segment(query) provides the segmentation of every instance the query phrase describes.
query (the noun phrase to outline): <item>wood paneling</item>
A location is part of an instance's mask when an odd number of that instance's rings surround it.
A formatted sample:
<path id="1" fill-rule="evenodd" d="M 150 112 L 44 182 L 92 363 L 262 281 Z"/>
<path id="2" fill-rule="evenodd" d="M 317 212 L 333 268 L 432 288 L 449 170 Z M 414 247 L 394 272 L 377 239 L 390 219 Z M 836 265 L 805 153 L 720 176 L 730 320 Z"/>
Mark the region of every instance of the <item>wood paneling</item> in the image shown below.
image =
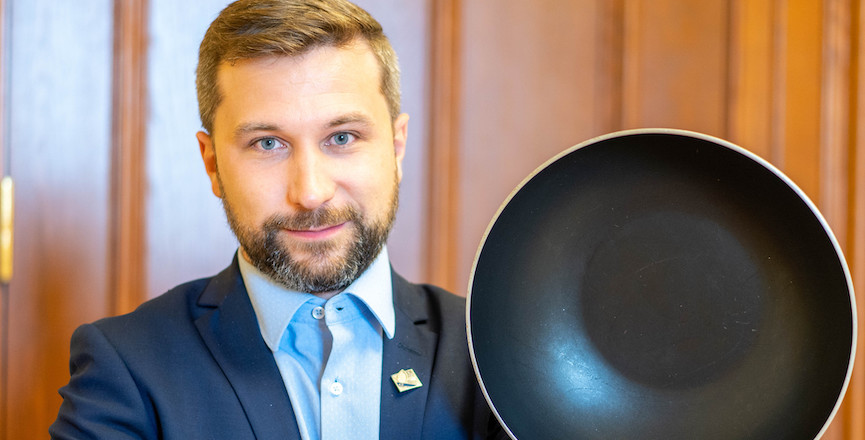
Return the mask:
<path id="1" fill-rule="evenodd" d="M 146 69 L 148 4 L 146 0 L 129 0 L 114 2 L 113 99 L 111 184 L 110 249 L 112 266 L 109 271 L 112 296 L 113 314 L 129 313 L 146 298 L 144 244 L 145 169 L 146 103 Z"/>
<path id="2" fill-rule="evenodd" d="M 149 0 L 149 12 L 147 66 L 147 87 L 148 117 L 146 129 L 145 178 L 147 190 L 145 209 L 144 265 L 146 269 L 145 286 L 148 298 L 158 295 L 175 285 L 199 277 L 211 276 L 229 264 L 237 244 L 227 225 L 219 200 L 211 193 L 210 184 L 204 171 L 195 134 L 201 128 L 194 85 L 199 43 L 207 27 L 229 0 L 199 0 L 192 2 L 181 2 L 170 0 Z"/>
<path id="3" fill-rule="evenodd" d="M 459 69 L 461 34 L 460 20 L 461 2 L 457 0 L 440 0 L 433 3 L 431 18 L 431 59 L 430 117 L 428 199 L 430 220 L 427 226 L 425 246 L 427 250 L 426 281 L 456 292 L 460 290 L 457 281 L 458 242 L 452 238 L 459 232 L 456 215 L 450 215 L 458 209 L 459 144 L 458 140 L 460 107 L 460 92 Z"/>
<path id="4" fill-rule="evenodd" d="M 3 282 L 0 286 L 0 440 L 6 440 L 6 430 L 8 413 L 6 409 L 8 405 L 8 366 L 9 351 L 8 347 L 9 335 L 9 285 Z M 7 47 L 8 41 L 6 34 L 8 18 L 7 0 L 0 0 L 0 174 L 4 177 L 8 175 L 7 160 L 8 148 L 6 134 L 8 130 L 6 126 L 7 118 L 7 94 L 6 79 L 8 66 L 5 60 L 5 54 L 8 53 Z"/>
<path id="5" fill-rule="evenodd" d="M 455 213 L 458 233 L 451 237 L 458 245 L 454 291 L 465 294 L 470 270 L 482 235 L 499 206 L 522 179 L 553 155 L 595 134 L 595 105 L 602 97 L 595 95 L 597 44 L 597 1 L 544 0 L 529 2 L 509 0 L 493 2 L 463 2 L 460 23 L 461 43 L 459 68 L 460 94 L 458 148 L 459 174 L 457 178 L 459 201 Z"/>
<path id="6" fill-rule="evenodd" d="M 788 2 L 781 2 L 780 12 L 776 18 L 780 23 L 783 30 L 779 36 L 783 40 L 779 57 L 782 62 L 780 69 L 784 72 L 782 94 L 776 102 L 783 103 L 783 114 L 777 122 L 780 135 L 778 141 L 783 147 L 783 155 L 774 162 L 790 177 L 820 206 L 820 143 L 822 56 L 823 16 L 822 2 L 808 0 L 797 0 Z"/>
<path id="7" fill-rule="evenodd" d="M 727 0 L 702 0 L 696 8 L 695 3 L 672 0 L 625 1 L 624 90 L 624 128 L 651 127 L 672 127 L 692 130 L 721 137 L 725 136 L 726 119 L 728 12 Z"/>
<path id="8" fill-rule="evenodd" d="M 854 371 L 842 412 L 846 438 L 860 440 L 865 438 L 865 349 L 863 345 L 865 341 L 865 270 L 865 57 L 862 52 L 865 48 L 865 8 L 860 0 L 852 3 L 852 57 L 851 64 L 853 68 L 850 97 L 853 101 L 851 123 L 851 141 L 850 168 L 852 172 L 850 176 L 850 226 L 847 255 L 854 282 L 854 290 L 858 292 L 857 305 L 859 320 L 859 346 L 856 356 Z"/>
<path id="9" fill-rule="evenodd" d="M 849 165 L 851 146 L 850 130 L 852 118 L 850 94 L 852 45 L 850 5 L 848 0 L 824 0 L 823 15 L 821 88 L 820 92 L 819 147 L 819 170 L 821 183 L 820 194 L 820 209 L 833 229 L 842 248 L 846 251 L 848 247 L 848 225 L 850 180 Z"/>
<path id="10" fill-rule="evenodd" d="M 747 148 L 751 151 L 768 160 L 772 158 L 773 140 L 773 93 L 777 68 L 775 61 L 774 14 L 774 2 L 766 1 L 732 0 L 730 11 L 730 28 L 728 98 L 729 103 L 726 132 L 730 141 Z"/>
<path id="11" fill-rule="evenodd" d="M 108 292 L 108 209 L 110 176 L 112 9 L 109 0 L 62 2 L 46 0 L 11 0 L 9 17 L 6 89 L 8 93 L 7 134 L 11 174 L 16 180 L 15 275 L 10 285 L 9 318 L 8 397 L 4 430 L 8 439 L 46 438 L 46 429 L 56 416 L 60 401 L 57 389 L 68 380 L 68 341 L 75 326 L 111 313 Z"/>
<path id="12" fill-rule="evenodd" d="M 594 134 L 602 134 L 619 130 L 624 126 L 623 105 L 623 92 L 624 58 L 623 53 L 625 41 L 625 0 L 610 0 L 597 2 L 597 40 L 595 44 L 596 58 L 594 78 L 596 82 L 594 90 Z"/>
<path id="13" fill-rule="evenodd" d="M 851 123 L 851 147 L 850 168 L 852 172 L 850 176 L 850 226 L 847 255 L 854 282 L 854 290 L 858 292 L 857 305 L 859 320 L 859 346 L 856 357 L 852 380 L 842 410 L 843 422 L 847 439 L 865 439 L 865 349 L 861 346 L 865 340 L 865 299 L 862 294 L 865 290 L 865 57 L 862 52 L 865 47 L 865 9 L 861 1 L 853 1 L 851 14 L 852 20 L 851 26 L 852 54 L 851 65 L 853 70 L 850 97 L 853 101 Z"/>
<path id="14" fill-rule="evenodd" d="M 859 345 L 851 382 L 837 422 L 833 425 L 833 431 L 840 431 L 838 427 L 843 427 L 843 434 L 836 438 L 865 440 L 865 350 L 861 347 L 865 337 L 863 326 L 865 318 L 865 302 L 862 295 L 865 290 L 865 106 L 865 58 L 862 51 L 865 46 L 865 10 L 861 1 L 851 1 L 850 6 L 850 54 L 851 74 L 850 89 L 847 95 L 851 101 L 851 113 L 849 121 L 850 138 L 849 161 L 848 223 L 847 255 L 854 284 L 854 290 L 858 292 L 857 305 L 859 320 Z"/>

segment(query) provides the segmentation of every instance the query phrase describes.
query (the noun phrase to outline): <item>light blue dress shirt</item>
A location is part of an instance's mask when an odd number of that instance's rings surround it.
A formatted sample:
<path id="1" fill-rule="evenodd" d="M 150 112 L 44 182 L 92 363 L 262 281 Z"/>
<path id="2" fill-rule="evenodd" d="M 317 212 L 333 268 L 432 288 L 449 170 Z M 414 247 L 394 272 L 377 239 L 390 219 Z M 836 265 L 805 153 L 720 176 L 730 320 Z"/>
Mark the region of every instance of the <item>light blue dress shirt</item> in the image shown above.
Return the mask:
<path id="1" fill-rule="evenodd" d="M 384 247 L 369 268 L 345 290 L 326 301 L 312 294 L 291 291 L 274 282 L 243 258 L 239 258 L 240 270 L 250 297 L 264 341 L 272 351 L 294 410 L 301 436 L 304 440 L 379 439 L 383 333 L 389 338 L 394 337 L 395 325 L 390 267 L 387 251 Z"/>

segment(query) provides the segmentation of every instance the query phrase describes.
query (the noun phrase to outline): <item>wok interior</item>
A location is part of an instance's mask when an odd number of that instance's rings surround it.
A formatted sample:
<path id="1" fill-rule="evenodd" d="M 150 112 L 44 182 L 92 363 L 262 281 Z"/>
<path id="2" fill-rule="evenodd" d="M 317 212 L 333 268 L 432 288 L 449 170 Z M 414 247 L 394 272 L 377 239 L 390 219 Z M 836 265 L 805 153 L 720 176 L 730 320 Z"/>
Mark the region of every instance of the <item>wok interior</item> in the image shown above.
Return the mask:
<path id="1" fill-rule="evenodd" d="M 791 187 L 761 164 L 733 149 L 696 137 L 652 132 L 610 138 L 567 153 L 532 177 L 503 208 L 489 232 L 477 259 L 469 295 L 471 347 L 484 390 L 503 423 L 520 439 L 699 438 L 705 439 L 768 438 L 812 438 L 823 428 L 843 389 L 851 354 L 853 319 L 846 273 L 830 237 L 815 214 Z"/>

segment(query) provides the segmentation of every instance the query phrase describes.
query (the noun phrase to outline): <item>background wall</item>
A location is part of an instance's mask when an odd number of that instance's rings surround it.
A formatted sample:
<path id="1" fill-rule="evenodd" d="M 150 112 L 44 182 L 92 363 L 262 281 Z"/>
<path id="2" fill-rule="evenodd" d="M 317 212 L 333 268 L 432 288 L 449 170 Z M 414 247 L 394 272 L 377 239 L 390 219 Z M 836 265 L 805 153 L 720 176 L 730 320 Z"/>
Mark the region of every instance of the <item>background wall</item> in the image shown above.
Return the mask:
<path id="1" fill-rule="evenodd" d="M 858 290 L 865 290 L 865 120 L 865 73 L 863 51 L 865 12 L 860 0 L 538 0 L 532 3 L 516 0 L 365 0 L 360 3 L 382 22 L 400 57 L 403 70 L 404 109 L 411 114 L 410 142 L 397 225 L 389 243 L 396 268 L 412 280 L 437 283 L 465 295 L 474 254 L 489 220 L 512 189 L 538 165 L 565 148 L 595 136 L 620 129 L 656 126 L 690 129 L 728 139 L 764 157 L 788 174 L 821 207 L 843 247 Z M 227 1 L 107 0 L 0 0 L 3 11 L 0 68 L 0 168 L 16 180 L 15 277 L 1 289 L 0 319 L 0 439 L 43 438 L 60 402 L 56 390 L 67 381 L 68 339 L 76 325 L 127 311 L 178 282 L 214 273 L 227 264 L 236 246 L 201 168 L 194 132 L 199 129 L 194 90 L 196 49 L 205 28 Z M 865 382 L 861 352 L 844 405 L 824 439 L 865 439 Z"/>

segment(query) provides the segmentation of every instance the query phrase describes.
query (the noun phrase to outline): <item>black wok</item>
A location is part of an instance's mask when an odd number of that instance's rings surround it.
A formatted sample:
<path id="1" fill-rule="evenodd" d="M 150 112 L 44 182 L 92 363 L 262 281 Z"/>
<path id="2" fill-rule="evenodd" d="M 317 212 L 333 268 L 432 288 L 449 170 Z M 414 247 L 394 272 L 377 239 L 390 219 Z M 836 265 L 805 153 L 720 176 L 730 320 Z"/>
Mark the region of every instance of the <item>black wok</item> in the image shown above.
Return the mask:
<path id="1" fill-rule="evenodd" d="M 728 142 L 692 132 L 659 129 L 626 131 L 597 138 L 561 153 L 529 176 L 504 203 L 488 229 L 476 257 L 469 287 L 467 321 L 472 360 L 487 401 L 512 437 L 522 439 L 812 439 L 822 434 L 837 409 L 849 380 L 855 346 L 856 321 L 852 282 L 840 248 L 822 216 L 799 188 L 767 162 Z"/>

